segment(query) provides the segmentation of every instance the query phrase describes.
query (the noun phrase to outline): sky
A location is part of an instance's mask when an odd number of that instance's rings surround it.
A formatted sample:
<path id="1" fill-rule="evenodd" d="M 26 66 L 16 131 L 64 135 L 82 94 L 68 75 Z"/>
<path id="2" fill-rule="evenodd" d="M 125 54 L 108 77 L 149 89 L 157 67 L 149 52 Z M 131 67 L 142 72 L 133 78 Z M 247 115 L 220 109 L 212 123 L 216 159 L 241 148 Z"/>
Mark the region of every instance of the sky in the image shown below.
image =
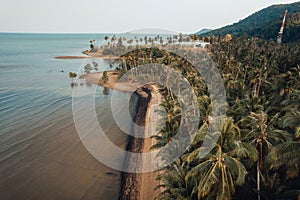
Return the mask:
<path id="1" fill-rule="evenodd" d="M 5 0 L 0 0 L 0 32 L 16 32 L 39 33 L 122 33 L 143 28 L 159 28 L 171 30 L 184 33 L 193 33 L 203 28 L 216 28 L 236 22 L 261 9 L 274 4 L 298 2 L 294 0 L 265 0 L 261 1 L 257 0 L 226 0 L 228 1 L 212 0 L 207 1 L 201 0 L 104 0 Z"/>

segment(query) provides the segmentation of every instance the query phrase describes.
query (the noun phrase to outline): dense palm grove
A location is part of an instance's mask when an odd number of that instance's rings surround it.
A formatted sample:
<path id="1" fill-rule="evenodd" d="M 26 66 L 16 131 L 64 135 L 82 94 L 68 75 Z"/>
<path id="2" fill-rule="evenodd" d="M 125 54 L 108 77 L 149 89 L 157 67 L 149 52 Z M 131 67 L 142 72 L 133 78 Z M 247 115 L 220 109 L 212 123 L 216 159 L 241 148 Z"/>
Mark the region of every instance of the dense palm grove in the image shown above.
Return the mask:
<path id="1" fill-rule="evenodd" d="M 210 125 L 209 113 L 211 109 L 207 91 L 200 82 L 194 83 L 198 75 L 189 74 L 188 79 L 194 88 L 199 90 L 198 95 L 199 107 L 202 119 L 199 130 L 190 148 L 160 176 L 162 192 L 157 199 L 300 199 L 300 185 L 299 169 L 300 159 L 300 73 L 300 50 L 298 44 L 294 44 L 279 46 L 274 43 L 255 38 L 251 39 L 235 39 L 229 42 L 214 43 L 208 47 L 214 60 L 217 64 L 222 75 L 226 89 L 228 106 L 227 117 L 223 124 L 221 135 L 216 145 L 209 154 L 204 157 L 198 157 L 203 139 L 207 129 Z M 166 99 L 163 105 L 168 113 L 168 122 L 156 138 L 158 141 L 156 147 L 160 147 L 172 140 L 178 126 L 178 113 L 176 101 L 166 92 Z"/>
<path id="2" fill-rule="evenodd" d="M 184 154 L 159 174 L 160 185 L 156 188 L 161 192 L 157 199 L 185 199 L 189 200 L 206 199 L 300 199 L 300 178 L 299 174 L 300 154 L 300 49 L 297 43 L 280 46 L 274 42 L 255 38 L 249 39 L 235 38 L 230 41 L 221 38 L 210 40 L 212 44 L 207 46 L 207 51 L 217 65 L 222 76 L 226 91 L 227 105 L 220 105 L 227 107 L 226 117 L 222 122 L 218 141 L 207 155 L 200 157 L 203 146 L 203 142 L 208 130 L 213 124 L 214 119 L 211 115 L 213 104 L 210 98 L 210 94 L 203 78 L 187 60 L 171 52 L 175 49 L 179 52 L 181 44 L 164 45 L 171 51 L 165 51 L 154 47 L 138 48 L 121 57 L 126 60 L 119 65 L 120 75 L 141 64 L 154 63 L 162 63 L 171 67 L 182 74 L 194 89 L 199 105 L 199 112 L 201 117 L 198 130 L 189 147 Z M 155 136 L 156 142 L 152 149 L 160 149 L 174 139 L 182 122 L 182 114 L 179 102 L 170 88 L 164 86 L 161 90 L 165 100 L 161 105 L 167 113 L 167 117 L 159 133 Z M 173 152 L 161 152 L 163 159 L 168 160 L 168 155 Z M 189 52 L 192 58 L 195 51 L 204 51 L 193 47 Z M 160 77 L 166 76 L 163 72 Z"/>

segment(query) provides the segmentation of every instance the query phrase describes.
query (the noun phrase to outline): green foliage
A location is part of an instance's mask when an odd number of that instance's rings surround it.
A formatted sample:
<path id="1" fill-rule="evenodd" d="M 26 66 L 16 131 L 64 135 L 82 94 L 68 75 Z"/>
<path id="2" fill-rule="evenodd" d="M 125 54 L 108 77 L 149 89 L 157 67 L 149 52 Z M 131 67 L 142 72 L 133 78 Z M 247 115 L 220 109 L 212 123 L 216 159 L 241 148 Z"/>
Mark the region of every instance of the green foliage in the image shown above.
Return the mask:
<path id="1" fill-rule="evenodd" d="M 110 79 L 109 78 L 107 71 L 104 71 L 102 77 L 103 82 L 106 83 L 108 83 L 106 82 Z"/>
<path id="2" fill-rule="evenodd" d="M 235 38 L 223 43 L 221 38 L 215 37 L 206 37 L 212 44 L 207 49 L 217 65 L 222 76 L 226 91 L 228 107 L 227 118 L 219 125 L 221 132 L 215 132 L 207 139 L 213 139 L 216 135 L 221 137 L 206 156 L 200 158 L 201 152 L 206 149 L 202 145 L 208 129 L 213 127 L 214 119 L 210 116 L 213 105 L 211 101 L 209 92 L 204 80 L 191 64 L 175 54 L 154 48 L 137 49 L 123 56 L 124 61 L 119 67 L 121 74 L 142 64 L 155 63 L 162 63 L 181 73 L 187 79 L 194 91 L 198 101 L 201 117 L 196 134 L 190 146 L 179 159 L 173 162 L 171 166 L 166 167 L 159 176 L 160 184 L 159 188 L 163 188 L 162 192 L 156 199 L 187 199 L 191 200 L 206 199 L 253 199 L 259 196 L 263 199 L 296 199 L 300 188 L 299 166 L 300 112 L 300 50 L 298 44 L 284 44 L 279 47 L 276 43 L 257 38 L 249 38 L 245 37 Z M 160 88 L 164 99 L 162 104 L 163 110 L 156 111 L 167 117 L 166 121 L 162 124 L 159 133 L 152 137 L 157 141 L 151 149 L 159 149 L 173 141 L 182 121 L 182 112 L 179 101 L 169 88 Z M 163 160 L 168 161 L 171 154 L 171 152 L 160 151 Z M 161 73 L 158 77 L 163 78 L 168 75 Z M 261 191 L 256 190 L 258 184 Z M 169 45 L 170 49 L 177 46 Z M 192 50 L 189 55 L 194 55 Z"/>
<path id="3" fill-rule="evenodd" d="M 223 125 L 219 141 L 209 154 L 203 158 L 198 157 L 203 149 L 202 144 L 211 120 L 210 116 L 211 104 L 208 91 L 203 81 L 195 71 L 189 66 L 181 67 L 175 55 L 169 54 L 164 57 L 162 61 L 180 71 L 184 75 L 195 90 L 198 97 L 199 109 L 202 119 L 199 125 L 199 129 L 190 147 L 173 165 L 166 168 L 164 173 L 159 176 L 163 190 L 158 199 L 250 199 L 257 198 L 257 185 L 261 185 L 259 194 L 262 199 L 296 198 L 299 193 L 299 184 L 294 184 L 300 181 L 299 172 L 299 135 L 300 130 L 299 126 L 300 72 L 299 60 L 300 50 L 296 44 L 283 45 L 279 47 L 275 42 L 269 42 L 259 39 L 236 38 L 228 42 L 215 42 L 208 48 L 222 75 L 226 89 L 228 105 L 228 117 Z M 160 148 L 171 142 L 180 123 L 178 116 L 180 108 L 177 101 L 168 90 L 164 89 L 165 100 L 162 104 L 168 117 L 166 122 L 158 135 L 152 137 L 158 141 L 152 148 Z M 166 161 L 168 154 L 164 152 Z"/>
<path id="4" fill-rule="evenodd" d="M 300 22 L 299 18 L 300 14 L 300 1 L 292 4 L 276 5 L 271 6 L 255 13 L 245 19 L 231 25 L 205 33 L 200 35 L 207 36 L 216 36 L 220 35 L 224 37 L 227 34 L 231 34 L 236 37 L 246 36 L 251 37 L 257 37 L 269 40 L 269 39 L 274 40 L 276 39 L 282 23 L 283 15 L 287 8 L 288 12 L 284 33 L 283 40 L 284 43 L 291 42 L 295 42 L 300 40 Z"/>
<path id="5" fill-rule="evenodd" d="M 77 77 L 77 74 L 74 72 L 69 72 L 69 78 L 71 78 L 73 83 L 74 79 L 75 78 Z"/>
<path id="6" fill-rule="evenodd" d="M 90 64 L 86 64 L 84 68 L 84 72 L 87 73 L 87 74 L 91 72 L 92 69 L 93 71 L 92 65 Z"/>

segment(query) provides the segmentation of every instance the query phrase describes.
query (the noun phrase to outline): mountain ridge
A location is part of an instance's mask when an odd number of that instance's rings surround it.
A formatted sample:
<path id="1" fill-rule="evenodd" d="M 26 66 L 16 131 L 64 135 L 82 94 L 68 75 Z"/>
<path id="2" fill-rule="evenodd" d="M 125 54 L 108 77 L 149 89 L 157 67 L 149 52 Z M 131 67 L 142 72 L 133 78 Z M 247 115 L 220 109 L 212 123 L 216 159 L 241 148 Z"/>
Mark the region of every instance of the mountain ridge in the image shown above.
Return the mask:
<path id="1" fill-rule="evenodd" d="M 214 29 L 210 29 L 204 28 L 199 31 L 195 33 L 198 34 L 198 35 L 207 33 L 213 30 Z"/>
<path id="2" fill-rule="evenodd" d="M 281 25 L 283 17 L 285 10 L 288 10 L 285 29 L 283 37 L 283 42 L 295 42 L 300 41 L 300 1 L 295 3 L 287 4 L 278 4 L 270 6 L 254 13 L 242 20 L 231 25 L 229 25 L 204 33 L 197 34 L 203 36 L 225 36 L 226 34 L 230 34 L 236 37 L 246 36 L 251 37 L 257 37 L 269 40 L 270 39 L 276 40 Z"/>

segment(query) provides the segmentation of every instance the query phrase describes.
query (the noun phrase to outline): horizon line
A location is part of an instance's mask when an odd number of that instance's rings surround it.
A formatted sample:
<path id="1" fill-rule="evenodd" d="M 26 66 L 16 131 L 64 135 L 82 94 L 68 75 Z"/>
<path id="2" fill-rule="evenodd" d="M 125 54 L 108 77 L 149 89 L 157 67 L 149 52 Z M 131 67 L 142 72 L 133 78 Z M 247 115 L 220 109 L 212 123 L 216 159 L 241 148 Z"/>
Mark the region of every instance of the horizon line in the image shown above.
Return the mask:
<path id="1" fill-rule="evenodd" d="M 171 35 L 173 34 L 167 33 L 140 33 L 122 32 L 91 32 L 92 33 L 86 32 L 24 32 L 4 31 L 0 31 L 0 34 L 79 34 L 112 34 L 137 34 L 146 35 L 144 34 L 157 35 L 161 34 L 164 35 Z M 197 32 L 193 33 L 186 33 L 182 32 L 182 34 L 194 34 Z"/>

